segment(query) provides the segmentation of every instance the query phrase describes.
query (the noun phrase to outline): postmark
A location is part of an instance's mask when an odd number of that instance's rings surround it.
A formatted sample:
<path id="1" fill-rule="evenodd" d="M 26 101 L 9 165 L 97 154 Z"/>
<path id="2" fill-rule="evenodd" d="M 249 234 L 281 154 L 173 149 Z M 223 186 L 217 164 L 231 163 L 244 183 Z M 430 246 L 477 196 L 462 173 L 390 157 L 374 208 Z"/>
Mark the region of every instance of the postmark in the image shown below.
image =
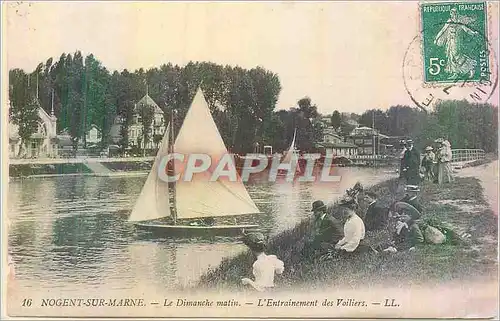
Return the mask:
<path id="1" fill-rule="evenodd" d="M 425 3 L 420 5 L 419 10 L 421 31 L 411 41 L 404 56 L 403 65 L 403 76 L 406 90 L 413 102 L 420 108 L 424 110 L 431 110 L 440 100 L 460 100 L 464 99 L 477 103 L 483 103 L 489 100 L 495 91 L 498 79 L 496 54 L 488 38 L 488 16 L 486 3 L 472 3 L 442 2 L 440 3 Z"/>

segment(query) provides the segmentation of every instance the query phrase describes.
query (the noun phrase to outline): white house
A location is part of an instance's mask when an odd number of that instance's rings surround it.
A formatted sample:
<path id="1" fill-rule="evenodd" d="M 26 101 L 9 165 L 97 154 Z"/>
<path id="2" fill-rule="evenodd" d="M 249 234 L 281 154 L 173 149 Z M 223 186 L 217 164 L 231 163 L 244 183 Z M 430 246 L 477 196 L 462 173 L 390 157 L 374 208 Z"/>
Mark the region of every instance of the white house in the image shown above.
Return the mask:
<path id="1" fill-rule="evenodd" d="M 86 143 L 89 144 L 99 144 L 101 141 L 102 136 L 100 128 L 98 127 L 94 124 L 93 123 L 90 127 L 90 128 L 86 133 Z"/>
<path id="2" fill-rule="evenodd" d="M 19 157 L 28 158 L 52 158 L 58 156 L 57 135 L 56 131 L 57 119 L 54 114 L 53 108 L 50 116 L 41 106 L 37 98 L 36 103 L 38 107 L 38 117 L 39 119 L 36 131 L 31 135 L 30 139 L 21 146 L 21 139 L 18 132 L 19 126 L 15 124 L 9 119 L 9 158 L 15 158 Z M 8 101 L 8 108 L 10 108 L 10 101 Z"/>
<path id="3" fill-rule="evenodd" d="M 135 105 L 131 123 L 128 128 L 128 146 L 133 147 L 152 149 L 156 148 L 160 140 L 156 139 L 155 142 L 155 135 L 157 138 L 163 136 L 165 129 L 164 113 L 161 109 L 147 93 L 136 105 Z M 141 115 L 141 108 L 151 107 L 153 111 L 153 120 L 151 124 L 149 141 L 144 142 L 144 134 L 143 136 L 144 127 Z M 110 135 L 112 142 L 118 145 L 121 139 L 121 129 L 124 123 L 124 119 L 118 115 L 115 119 L 110 131 Z"/>

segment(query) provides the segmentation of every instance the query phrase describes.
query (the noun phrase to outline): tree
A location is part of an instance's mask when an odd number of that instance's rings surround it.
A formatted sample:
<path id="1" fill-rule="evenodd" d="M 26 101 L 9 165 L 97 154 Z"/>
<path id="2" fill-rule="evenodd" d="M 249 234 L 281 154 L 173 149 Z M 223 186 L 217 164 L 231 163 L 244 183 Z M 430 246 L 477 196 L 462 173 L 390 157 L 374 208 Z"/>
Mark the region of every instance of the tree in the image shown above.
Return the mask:
<path id="1" fill-rule="evenodd" d="M 341 115 L 338 111 L 334 111 L 330 117 L 331 125 L 334 129 L 337 129 L 341 127 L 342 123 L 342 119 Z"/>
<path id="2" fill-rule="evenodd" d="M 9 72 L 9 81 L 11 85 L 9 87 L 9 96 L 10 104 L 9 115 L 13 123 L 18 126 L 18 132 L 20 139 L 20 146 L 17 157 L 22 156 L 23 148 L 27 149 L 27 145 L 30 141 L 32 134 L 36 132 L 38 128 L 39 117 L 38 114 L 38 105 L 35 94 L 29 84 L 31 75 L 26 75 L 21 69 L 14 69 Z"/>

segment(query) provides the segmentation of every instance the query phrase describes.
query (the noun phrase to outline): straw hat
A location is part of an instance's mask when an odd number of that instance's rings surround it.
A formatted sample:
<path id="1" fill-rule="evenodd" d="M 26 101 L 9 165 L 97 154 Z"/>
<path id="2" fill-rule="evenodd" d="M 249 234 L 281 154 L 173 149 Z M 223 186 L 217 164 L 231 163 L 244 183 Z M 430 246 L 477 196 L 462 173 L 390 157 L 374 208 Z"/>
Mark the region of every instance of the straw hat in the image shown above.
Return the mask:
<path id="1" fill-rule="evenodd" d="M 410 192 L 419 192 L 420 190 L 418 186 L 416 185 L 406 185 L 404 190 Z"/>

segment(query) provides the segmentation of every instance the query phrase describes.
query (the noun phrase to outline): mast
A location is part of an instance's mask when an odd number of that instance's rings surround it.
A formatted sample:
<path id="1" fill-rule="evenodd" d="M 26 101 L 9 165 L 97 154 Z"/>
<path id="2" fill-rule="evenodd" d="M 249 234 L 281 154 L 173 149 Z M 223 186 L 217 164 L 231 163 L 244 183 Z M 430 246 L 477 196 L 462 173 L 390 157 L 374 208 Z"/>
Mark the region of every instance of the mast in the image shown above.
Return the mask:
<path id="1" fill-rule="evenodd" d="M 173 193 L 172 202 L 172 210 L 171 212 L 173 220 L 173 224 L 176 225 L 177 221 L 176 196 L 176 183 L 175 180 L 172 184 L 172 195 Z M 169 151 L 172 155 L 174 152 L 174 141 L 175 143 L 174 134 L 174 110 L 172 107 L 171 116 L 171 126 L 170 151 Z M 172 160 L 172 170 L 175 176 L 175 163 L 173 159 Z"/>

